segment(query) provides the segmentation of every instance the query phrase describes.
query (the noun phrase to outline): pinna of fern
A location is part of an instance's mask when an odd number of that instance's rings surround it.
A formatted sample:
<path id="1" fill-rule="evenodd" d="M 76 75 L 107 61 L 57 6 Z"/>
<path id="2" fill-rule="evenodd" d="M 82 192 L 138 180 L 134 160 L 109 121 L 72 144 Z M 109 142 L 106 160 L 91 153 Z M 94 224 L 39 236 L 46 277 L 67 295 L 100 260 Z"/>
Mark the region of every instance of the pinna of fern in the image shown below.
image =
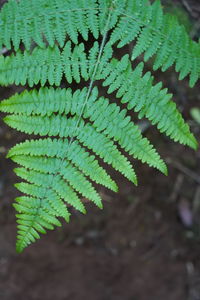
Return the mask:
<path id="1" fill-rule="evenodd" d="M 183 26 L 179 25 L 175 17 L 163 14 L 159 0 L 151 4 L 146 0 L 126 0 L 122 1 L 112 0 L 19 0 L 21 1 L 9 0 L 3 7 L 0 13 L 0 44 L 13 51 L 10 55 L 0 56 L 0 84 L 6 86 L 14 84 L 23 86 L 27 85 L 33 89 L 14 95 L 0 103 L 0 111 L 9 114 L 3 119 L 9 126 L 27 134 L 41 136 L 16 145 L 10 150 L 7 156 L 20 165 L 14 172 L 25 181 L 15 185 L 24 195 L 17 198 L 14 206 L 17 212 L 18 231 L 17 244 L 17 251 L 21 252 L 26 247 L 40 237 L 40 233 L 61 225 L 59 218 L 63 218 L 69 222 L 71 207 L 83 213 L 87 212 L 81 198 L 87 198 L 102 209 L 102 201 L 93 183 L 100 184 L 116 192 L 118 187 L 101 163 L 109 164 L 137 186 L 137 177 L 131 163 L 124 153 L 167 174 L 167 167 L 147 138 L 143 137 L 138 127 L 131 119 L 129 111 L 133 111 L 141 118 L 146 118 L 162 132 L 175 141 L 196 149 L 198 143 L 172 100 L 172 95 L 159 83 L 155 84 L 151 71 L 144 72 L 144 63 L 135 64 L 135 59 L 142 54 L 144 62 L 153 57 L 153 68 L 164 71 L 174 64 L 180 79 L 190 75 L 190 85 L 193 86 L 200 76 L 200 45 L 189 38 Z M 125 54 L 119 59 L 114 58 L 116 47 L 120 48 L 129 43 L 133 43 L 133 50 L 130 56 Z M 95 87 L 97 80 L 107 89 L 107 97 L 100 96 L 100 90 Z M 73 91 L 69 86 L 74 83 L 85 83 L 86 87 Z M 115 103 L 110 103 L 109 94 L 114 92 Z M 92 34 L 95 41 L 86 43 Z M 61 82 L 65 82 L 66 88 L 60 88 Z M 83 40 L 79 42 L 80 35 Z M 120 107 L 120 101 L 124 108 Z"/>

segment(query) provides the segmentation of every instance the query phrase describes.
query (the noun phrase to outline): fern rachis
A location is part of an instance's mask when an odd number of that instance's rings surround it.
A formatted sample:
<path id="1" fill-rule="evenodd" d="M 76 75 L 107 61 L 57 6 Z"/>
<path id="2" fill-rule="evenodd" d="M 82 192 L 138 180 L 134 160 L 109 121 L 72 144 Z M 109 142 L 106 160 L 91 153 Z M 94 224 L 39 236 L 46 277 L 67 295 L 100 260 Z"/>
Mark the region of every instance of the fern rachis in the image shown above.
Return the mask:
<path id="1" fill-rule="evenodd" d="M 39 233 L 46 233 L 46 229 L 52 229 L 56 226 L 61 226 L 59 216 L 69 222 L 71 206 L 83 213 L 87 212 L 80 197 L 86 197 L 102 209 L 102 201 L 92 182 L 102 185 L 117 192 L 117 185 L 107 172 L 101 165 L 101 161 L 110 165 L 137 185 L 137 177 L 133 167 L 121 150 L 166 174 L 167 170 L 166 165 L 147 138 L 143 137 L 138 127 L 131 119 L 129 111 L 137 112 L 139 118 L 146 118 L 162 132 L 175 141 L 196 149 L 197 142 L 172 99 L 172 95 L 159 83 L 155 84 L 151 72 L 144 72 L 144 63 L 141 62 L 134 67 L 132 62 L 142 54 L 144 62 L 153 57 L 153 69 L 167 70 L 173 64 L 181 79 L 190 75 L 190 85 L 193 86 L 200 77 L 200 44 L 190 39 L 183 26 L 179 25 L 175 17 L 163 14 L 159 0 L 150 5 L 148 0 L 126 0 L 122 1 L 114 0 L 19 0 L 21 1 L 10 0 L 3 7 L 0 13 L 0 45 L 11 51 L 11 55 L 0 55 L 0 85 L 5 86 L 14 84 L 23 86 L 27 85 L 31 88 L 2 101 L 0 105 L 0 110 L 8 115 L 3 119 L 7 124 L 18 131 L 41 136 L 16 145 L 9 151 L 8 156 L 22 167 L 15 169 L 16 174 L 25 181 L 15 185 L 25 196 L 18 197 L 14 206 L 17 212 L 18 231 L 17 250 L 20 252 L 32 242 L 39 238 Z M 115 58 L 116 46 L 120 48 L 132 42 L 134 43 L 131 55 L 126 54 L 119 59 Z M 107 88 L 107 96 L 102 98 L 100 89 L 96 87 L 97 83 Z M 110 102 L 109 95 L 114 92 L 115 103 Z M 74 82 L 81 85 L 79 89 L 72 90 Z M 127 107 L 121 109 L 120 102 Z M 89 40 L 92 35 L 94 42 Z"/>

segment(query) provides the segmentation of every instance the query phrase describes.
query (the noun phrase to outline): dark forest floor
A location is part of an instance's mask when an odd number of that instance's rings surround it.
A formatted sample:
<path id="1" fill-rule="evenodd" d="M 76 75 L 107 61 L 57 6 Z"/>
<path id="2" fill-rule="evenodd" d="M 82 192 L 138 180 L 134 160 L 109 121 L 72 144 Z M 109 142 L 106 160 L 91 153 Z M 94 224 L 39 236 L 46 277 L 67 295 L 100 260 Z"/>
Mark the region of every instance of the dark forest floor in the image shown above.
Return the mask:
<path id="1" fill-rule="evenodd" d="M 155 128 L 150 127 L 145 133 L 156 146 L 163 158 L 172 163 L 168 164 L 169 170 L 169 176 L 165 176 L 150 168 L 134 161 L 139 180 L 139 187 L 135 187 L 118 174 L 112 174 L 119 185 L 119 193 L 115 194 L 103 188 L 98 188 L 104 200 L 104 210 L 100 211 L 91 204 L 87 204 L 88 212 L 86 216 L 74 213 L 70 224 L 66 224 L 61 228 L 49 233 L 18 256 L 15 251 L 16 221 L 12 203 L 17 194 L 13 184 L 18 181 L 12 170 L 14 165 L 10 160 L 6 160 L 5 156 L 9 148 L 17 142 L 24 140 L 24 136 L 10 129 L 0 121 L 0 170 L 0 279 L 0 300 L 80 300 L 84 299 L 91 300 L 200 300 L 200 201 L 198 202 L 200 167 L 200 151 L 195 152 L 185 147 L 169 141 L 167 137 L 159 135 Z M 161 79 L 171 92 L 175 94 L 175 99 L 198 139 L 200 135 L 200 129 L 191 118 L 189 112 L 191 107 L 200 106 L 199 83 L 191 90 L 188 86 L 187 79 L 182 82 L 177 82 L 177 75 L 170 71 L 164 74 L 157 73 L 156 80 Z M 188 1 L 192 10 L 195 25 L 198 20 L 200 9 L 200 1 Z M 1 100 L 16 91 L 15 86 L 8 89 L 1 89 Z M 187 215 L 191 223 L 187 227 Z"/>

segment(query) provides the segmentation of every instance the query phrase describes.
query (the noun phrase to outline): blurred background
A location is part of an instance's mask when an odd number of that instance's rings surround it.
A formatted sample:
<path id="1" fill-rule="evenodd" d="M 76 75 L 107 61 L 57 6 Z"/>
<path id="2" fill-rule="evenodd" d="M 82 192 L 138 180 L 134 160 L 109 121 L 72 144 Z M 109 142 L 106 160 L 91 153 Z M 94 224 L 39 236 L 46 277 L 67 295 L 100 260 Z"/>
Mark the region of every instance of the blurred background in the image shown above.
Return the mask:
<path id="1" fill-rule="evenodd" d="M 159 151 L 161 155 L 167 162 L 169 170 L 169 177 L 165 176 L 147 166 L 133 161 L 139 180 L 139 187 L 135 187 L 120 175 L 114 172 L 111 174 L 119 185 L 119 193 L 115 194 L 99 186 L 99 191 L 104 201 L 104 209 L 101 211 L 88 202 L 87 207 L 88 212 L 86 216 L 73 212 L 70 224 L 63 223 L 63 227 L 49 233 L 18 256 L 15 251 L 16 226 L 15 213 L 12 204 L 18 193 L 12 185 L 18 181 L 12 170 L 15 164 L 5 158 L 8 149 L 16 143 L 24 140 L 25 136 L 7 127 L 3 122 L 1 117 L 0 126 L 0 242 L 0 300 L 83 300 L 200 300 L 200 151 L 195 152 L 183 146 L 169 141 L 165 136 L 161 136 L 155 128 L 151 127 L 145 122 L 140 123 L 142 129 Z M 154 71 L 155 81 L 162 80 L 164 84 L 174 95 L 174 99 L 198 140 L 200 136 L 200 104 L 199 81 L 194 89 L 189 89 L 187 80 L 179 82 L 173 69 L 163 74 Z M 193 38 L 198 40 L 200 33 L 200 0 L 169 0 L 162 2 L 168 11 L 177 15 L 179 19 L 187 28 Z M 0 98 L 5 99 L 20 89 L 15 86 L 7 88 L 0 88 Z M 0 1 L 1 5 L 7 1 Z"/>

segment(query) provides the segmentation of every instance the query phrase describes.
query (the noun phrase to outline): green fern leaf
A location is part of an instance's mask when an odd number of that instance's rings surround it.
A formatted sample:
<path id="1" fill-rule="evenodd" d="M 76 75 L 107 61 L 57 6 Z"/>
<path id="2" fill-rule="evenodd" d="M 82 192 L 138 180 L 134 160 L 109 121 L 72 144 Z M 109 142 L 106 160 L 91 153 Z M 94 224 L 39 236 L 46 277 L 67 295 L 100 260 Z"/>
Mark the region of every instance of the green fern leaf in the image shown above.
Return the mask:
<path id="1" fill-rule="evenodd" d="M 0 85 L 5 86 L 12 84 L 33 88 L 14 95 L 0 103 L 0 111 L 9 114 L 3 119 L 9 126 L 27 134 L 39 135 L 40 137 L 17 144 L 10 150 L 7 156 L 20 165 L 14 172 L 25 181 L 15 185 L 25 196 L 18 197 L 14 206 L 17 212 L 18 231 L 17 242 L 17 251 L 20 252 L 48 230 L 61 225 L 59 218 L 64 218 L 68 223 L 70 216 L 69 206 L 83 213 L 87 212 L 82 198 L 87 198 L 102 209 L 102 201 L 93 184 L 100 184 L 116 192 L 118 187 L 101 163 L 109 164 L 137 186 L 137 177 L 132 165 L 132 160 L 137 159 L 167 174 L 167 167 L 148 139 L 142 136 L 140 129 L 131 119 L 132 112 L 137 113 L 138 119 L 147 118 L 160 132 L 165 134 L 173 140 L 196 149 L 198 143 L 172 100 L 172 96 L 160 83 L 154 84 L 154 79 L 150 71 L 144 73 L 144 65 L 142 61 L 133 68 L 133 62 L 140 57 L 145 62 L 152 58 L 154 71 L 160 68 L 163 72 L 174 65 L 180 80 L 188 76 L 192 87 L 200 77 L 200 43 L 191 40 L 183 26 L 179 24 L 175 17 L 164 13 L 159 1 L 131 0 L 9 0 L 0 11 L 0 48 L 6 47 L 0 56 Z M 130 55 L 121 55 L 126 48 L 116 54 L 116 48 L 121 48 L 129 44 Z M 131 161 L 127 160 L 126 153 L 131 157 Z M 96 87 L 107 87 L 102 90 Z"/>

